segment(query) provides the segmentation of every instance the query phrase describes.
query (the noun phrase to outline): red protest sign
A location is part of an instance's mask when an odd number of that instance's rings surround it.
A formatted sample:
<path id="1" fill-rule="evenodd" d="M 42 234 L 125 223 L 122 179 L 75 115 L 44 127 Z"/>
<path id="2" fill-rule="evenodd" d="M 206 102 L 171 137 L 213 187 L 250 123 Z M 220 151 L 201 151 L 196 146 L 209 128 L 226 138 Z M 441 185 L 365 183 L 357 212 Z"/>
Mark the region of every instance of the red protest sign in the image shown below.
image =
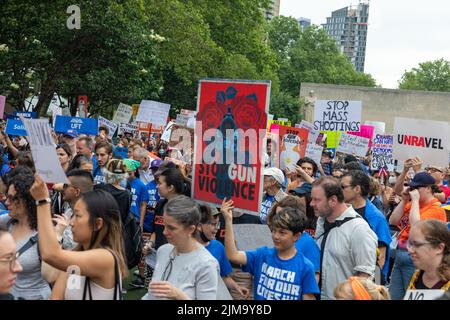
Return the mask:
<path id="1" fill-rule="evenodd" d="M 278 133 L 279 137 L 280 165 L 280 169 L 283 170 L 287 167 L 292 170 L 294 169 L 293 167 L 297 162 L 299 160 L 305 156 L 308 139 L 309 132 L 307 129 L 291 127 L 283 126 L 279 126 L 279 131 Z"/>
<path id="2" fill-rule="evenodd" d="M 193 199 L 203 202 L 220 205 L 224 198 L 232 199 L 236 208 L 243 212 L 258 214 L 262 195 L 262 173 L 263 165 L 262 160 L 264 141 L 266 131 L 270 86 L 270 82 L 246 82 L 218 80 L 201 80 L 199 86 L 199 92 L 197 108 L 197 121 L 195 129 L 195 153 L 193 173 Z"/>

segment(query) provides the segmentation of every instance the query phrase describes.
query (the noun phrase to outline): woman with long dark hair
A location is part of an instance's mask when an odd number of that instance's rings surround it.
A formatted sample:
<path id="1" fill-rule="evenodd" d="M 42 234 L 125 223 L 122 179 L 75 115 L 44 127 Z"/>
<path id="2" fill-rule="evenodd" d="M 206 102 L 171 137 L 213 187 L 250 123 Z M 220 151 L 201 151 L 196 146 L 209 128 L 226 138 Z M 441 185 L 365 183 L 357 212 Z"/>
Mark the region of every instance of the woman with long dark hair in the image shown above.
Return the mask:
<path id="1" fill-rule="evenodd" d="M 35 182 L 30 191 L 36 203 L 38 213 L 39 247 L 43 260 L 51 266 L 61 271 L 53 288 L 51 299 L 82 300 L 88 299 L 103 300 L 115 300 L 121 298 L 121 283 L 127 272 L 123 245 L 122 226 L 118 206 L 113 197 L 107 192 L 100 190 L 96 190 L 84 193 L 75 205 L 71 223 L 73 238 L 79 245 L 72 251 L 62 249 L 57 240 L 56 234 L 53 229 L 50 209 L 49 192 L 45 184 L 40 177 L 36 176 Z"/>

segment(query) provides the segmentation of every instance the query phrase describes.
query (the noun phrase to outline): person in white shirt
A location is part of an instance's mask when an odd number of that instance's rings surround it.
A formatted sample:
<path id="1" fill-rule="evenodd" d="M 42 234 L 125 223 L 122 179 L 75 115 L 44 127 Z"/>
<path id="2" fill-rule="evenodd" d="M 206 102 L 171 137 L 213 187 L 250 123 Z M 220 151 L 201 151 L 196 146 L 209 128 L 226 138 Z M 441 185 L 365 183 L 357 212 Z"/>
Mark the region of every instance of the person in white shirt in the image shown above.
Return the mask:
<path id="1" fill-rule="evenodd" d="M 377 237 L 368 224 L 352 207 L 345 204 L 343 190 L 339 181 L 335 177 L 323 176 L 313 183 L 311 205 L 318 217 L 315 240 L 321 249 L 320 278 L 321 300 L 334 300 L 334 290 L 338 284 L 343 282 L 351 276 L 370 277 L 374 276 L 377 257 L 376 251 L 378 243 Z"/>

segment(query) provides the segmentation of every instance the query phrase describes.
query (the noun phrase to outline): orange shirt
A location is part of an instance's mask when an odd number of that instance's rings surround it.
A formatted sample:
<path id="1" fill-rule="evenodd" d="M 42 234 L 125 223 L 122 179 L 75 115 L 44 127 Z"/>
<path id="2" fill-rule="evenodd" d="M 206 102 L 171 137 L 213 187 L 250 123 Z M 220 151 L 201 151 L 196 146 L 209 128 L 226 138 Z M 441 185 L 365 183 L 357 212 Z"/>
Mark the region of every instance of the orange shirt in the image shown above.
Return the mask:
<path id="1" fill-rule="evenodd" d="M 447 222 L 445 210 L 441 207 L 441 203 L 437 198 L 433 198 L 430 202 L 426 204 L 419 208 L 420 216 L 420 220 L 435 219 Z M 403 230 L 398 237 L 399 245 L 400 247 L 405 248 L 406 246 L 406 242 L 409 237 L 410 226 L 409 221 L 409 214 L 411 207 L 411 202 L 408 202 L 405 206 L 403 215 L 397 227 L 401 230 Z"/>

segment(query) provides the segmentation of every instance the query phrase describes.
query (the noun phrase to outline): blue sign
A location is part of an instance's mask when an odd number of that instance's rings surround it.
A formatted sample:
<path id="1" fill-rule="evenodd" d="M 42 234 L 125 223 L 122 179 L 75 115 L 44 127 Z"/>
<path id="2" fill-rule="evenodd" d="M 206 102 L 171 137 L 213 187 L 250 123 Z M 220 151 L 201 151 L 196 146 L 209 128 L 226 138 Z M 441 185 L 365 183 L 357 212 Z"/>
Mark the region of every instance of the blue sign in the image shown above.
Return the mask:
<path id="1" fill-rule="evenodd" d="M 19 111 L 15 111 L 14 114 L 15 117 L 23 116 L 25 118 L 29 118 L 36 119 L 37 117 L 37 113 L 35 112 L 29 112 Z"/>
<path id="2" fill-rule="evenodd" d="M 128 148 L 124 147 L 115 147 L 113 151 L 114 156 L 115 155 L 119 155 L 124 159 L 128 158 Z"/>
<path id="3" fill-rule="evenodd" d="M 85 118 L 75 117 L 61 116 L 57 115 L 55 120 L 55 124 L 54 131 L 60 133 L 64 133 L 70 130 L 74 130 L 79 134 L 98 135 L 98 120 L 94 118 Z"/>
<path id="4" fill-rule="evenodd" d="M 21 120 L 11 119 L 7 119 L 7 125 L 6 123 L 5 133 L 10 135 L 17 136 L 27 136 L 27 133 L 23 124 Z"/>

